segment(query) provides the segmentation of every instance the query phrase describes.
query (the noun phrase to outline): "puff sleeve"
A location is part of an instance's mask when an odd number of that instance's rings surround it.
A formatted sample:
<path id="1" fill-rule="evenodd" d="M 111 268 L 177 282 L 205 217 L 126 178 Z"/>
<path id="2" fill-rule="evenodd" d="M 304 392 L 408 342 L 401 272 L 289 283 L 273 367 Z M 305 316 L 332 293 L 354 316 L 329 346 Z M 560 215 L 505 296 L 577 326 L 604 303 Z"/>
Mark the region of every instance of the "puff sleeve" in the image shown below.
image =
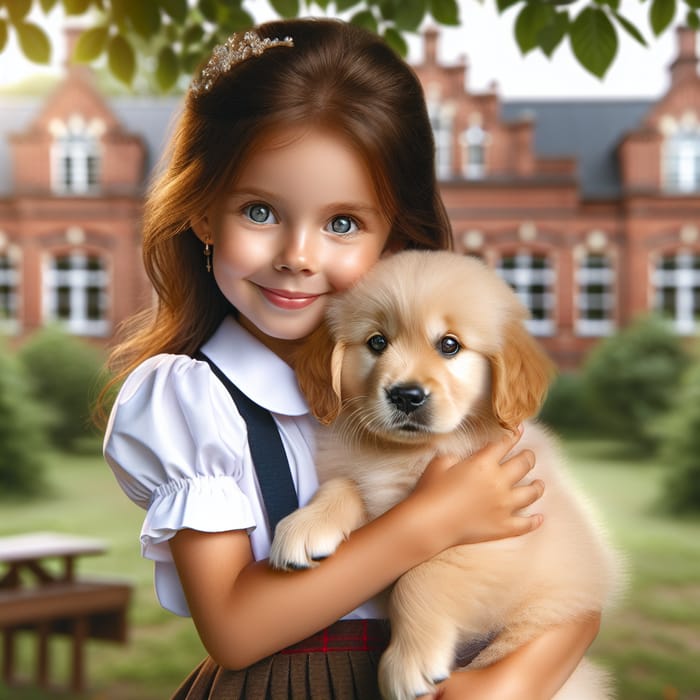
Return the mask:
<path id="1" fill-rule="evenodd" d="M 105 437 L 104 455 L 122 489 L 131 500 L 146 510 L 141 536 L 142 555 L 157 562 L 171 562 L 168 540 L 180 529 L 187 528 L 210 532 L 244 529 L 250 532 L 256 527 L 255 511 L 246 493 L 245 481 L 252 476 L 245 473 L 245 454 L 248 449 L 245 424 L 226 391 L 205 363 L 177 355 L 158 355 L 144 362 L 128 377 L 115 402 Z"/>

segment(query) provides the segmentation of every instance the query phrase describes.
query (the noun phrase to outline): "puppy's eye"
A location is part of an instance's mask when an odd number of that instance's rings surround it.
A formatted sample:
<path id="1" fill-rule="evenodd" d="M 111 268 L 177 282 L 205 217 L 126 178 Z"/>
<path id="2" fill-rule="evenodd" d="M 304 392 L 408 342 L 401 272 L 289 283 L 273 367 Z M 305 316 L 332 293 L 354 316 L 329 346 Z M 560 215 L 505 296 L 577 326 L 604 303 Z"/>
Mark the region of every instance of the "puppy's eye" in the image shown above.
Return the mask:
<path id="1" fill-rule="evenodd" d="M 438 349 L 441 354 L 445 356 L 454 356 L 461 350 L 461 346 L 458 340 L 451 336 L 446 336 L 440 340 L 438 344 Z"/>
<path id="2" fill-rule="evenodd" d="M 367 340 L 367 345 L 370 350 L 376 354 L 380 354 L 386 350 L 388 343 L 387 339 L 383 335 L 379 334 L 375 334 Z"/>

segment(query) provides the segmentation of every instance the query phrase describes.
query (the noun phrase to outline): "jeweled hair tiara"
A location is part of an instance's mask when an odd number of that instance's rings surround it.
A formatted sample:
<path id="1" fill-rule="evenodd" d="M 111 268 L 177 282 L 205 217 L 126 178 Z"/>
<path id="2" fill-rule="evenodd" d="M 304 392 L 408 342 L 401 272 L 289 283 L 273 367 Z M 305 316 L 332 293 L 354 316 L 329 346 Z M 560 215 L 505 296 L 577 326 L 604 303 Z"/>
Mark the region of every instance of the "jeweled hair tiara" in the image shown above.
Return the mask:
<path id="1" fill-rule="evenodd" d="M 197 78 L 191 83 L 190 90 L 194 96 L 198 96 L 209 91 L 220 76 L 226 73 L 234 66 L 252 56 L 260 56 L 266 49 L 278 46 L 294 47 L 294 43 L 292 38 L 288 36 L 282 39 L 276 38 L 261 38 L 255 31 L 250 30 L 243 33 L 235 33 L 228 38 L 225 43 L 215 47 L 209 60 Z"/>

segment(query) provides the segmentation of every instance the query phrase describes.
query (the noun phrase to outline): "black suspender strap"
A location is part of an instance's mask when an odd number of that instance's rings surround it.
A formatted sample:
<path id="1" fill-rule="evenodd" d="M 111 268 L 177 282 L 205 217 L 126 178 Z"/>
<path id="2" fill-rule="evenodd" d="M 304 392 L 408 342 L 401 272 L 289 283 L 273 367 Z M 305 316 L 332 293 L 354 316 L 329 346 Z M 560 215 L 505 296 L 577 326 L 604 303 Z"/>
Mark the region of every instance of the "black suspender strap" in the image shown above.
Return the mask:
<path id="1" fill-rule="evenodd" d="M 271 533 L 272 535 L 279 520 L 298 508 L 298 501 L 286 455 L 277 426 L 270 412 L 254 402 L 237 387 L 231 381 L 210 358 L 200 351 L 195 354 L 194 358 L 207 362 L 213 372 L 228 391 L 247 425 L 249 445 L 268 518 Z"/>

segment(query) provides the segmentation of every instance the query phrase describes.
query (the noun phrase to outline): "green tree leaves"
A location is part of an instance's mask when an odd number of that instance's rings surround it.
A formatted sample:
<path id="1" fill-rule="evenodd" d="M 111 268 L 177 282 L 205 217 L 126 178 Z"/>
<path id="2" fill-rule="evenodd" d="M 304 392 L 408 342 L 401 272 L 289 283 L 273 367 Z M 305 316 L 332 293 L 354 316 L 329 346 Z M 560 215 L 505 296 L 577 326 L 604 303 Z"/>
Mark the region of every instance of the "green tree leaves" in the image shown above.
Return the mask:
<path id="1" fill-rule="evenodd" d="M 581 66 L 597 77 L 602 78 L 614 61 L 619 45 L 618 28 L 644 46 L 648 45 L 641 30 L 620 12 L 622 0 L 590 0 L 583 6 L 576 0 L 496 0 L 497 9 L 502 12 L 519 5 L 514 29 L 516 41 L 523 54 L 539 48 L 548 58 L 568 35 L 573 54 Z M 649 5 L 649 25 L 654 35 L 658 36 L 669 28 L 676 16 L 680 0 L 638 0 Z M 700 0 L 682 0 L 687 7 L 686 22 L 691 27 L 700 27 L 700 17 L 697 12 L 700 7 Z M 577 6 L 575 15 L 573 5 Z"/>
<path id="2" fill-rule="evenodd" d="M 0 0 L 0 53 L 6 48 L 10 36 L 15 35 L 24 54 L 34 62 L 50 61 L 51 45 L 47 34 L 42 27 L 49 24 L 48 16 L 59 4 L 67 15 L 86 17 L 92 21 L 77 43 L 76 58 L 87 63 L 106 59 L 111 73 L 129 85 L 142 63 L 164 91 L 173 88 L 181 76 L 190 74 L 218 42 L 222 43 L 230 33 L 251 27 L 255 19 L 243 5 L 243 0 L 37 0 Z M 515 12 L 514 38 L 523 54 L 538 49 L 550 58 L 567 38 L 578 63 L 592 74 L 602 78 L 617 56 L 620 32 L 645 46 L 644 29 L 621 13 L 622 0 L 493 0 L 498 12 Z M 401 0 L 315 0 L 312 7 L 311 0 L 269 0 L 272 7 L 280 17 L 296 17 L 310 9 L 341 12 L 353 23 L 380 34 L 398 54 L 407 55 L 406 33 L 417 32 L 427 17 L 442 26 L 455 26 L 468 19 L 469 2 L 485 2 L 477 0 Z M 648 6 L 648 27 L 655 38 L 665 32 L 684 11 L 687 25 L 700 30 L 700 0 L 636 0 Z M 460 18 L 460 6 L 466 16 Z"/>

